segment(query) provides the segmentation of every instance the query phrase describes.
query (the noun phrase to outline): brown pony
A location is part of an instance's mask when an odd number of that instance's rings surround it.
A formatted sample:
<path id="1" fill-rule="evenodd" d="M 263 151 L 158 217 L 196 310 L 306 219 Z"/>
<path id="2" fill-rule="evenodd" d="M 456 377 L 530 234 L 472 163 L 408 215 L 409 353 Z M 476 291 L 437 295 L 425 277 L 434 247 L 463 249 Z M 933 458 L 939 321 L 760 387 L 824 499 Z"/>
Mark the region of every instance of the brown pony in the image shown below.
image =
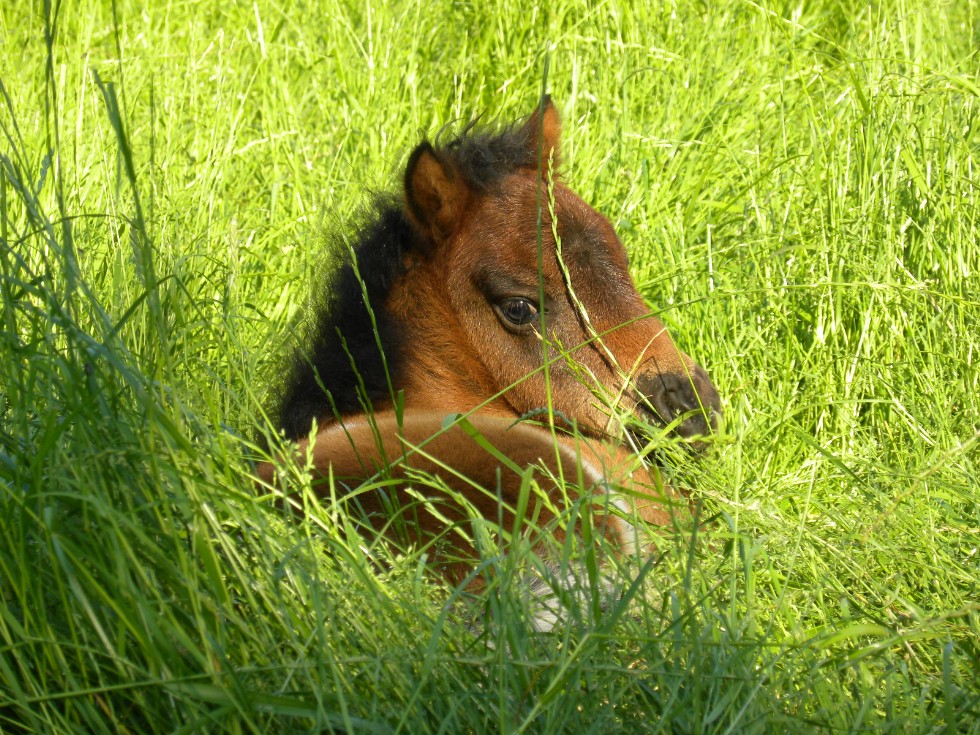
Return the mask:
<path id="1" fill-rule="evenodd" d="M 475 133 L 471 125 L 440 149 L 424 142 L 410 155 L 404 177 L 404 198 L 379 200 L 374 222 L 364 229 L 347 262 L 336 273 L 311 342 L 300 353 L 286 382 L 278 414 L 280 427 L 324 488 L 345 486 L 366 516 L 378 525 L 411 506 L 415 542 L 435 538 L 467 517 L 458 500 L 463 497 L 479 515 L 510 528 L 518 508 L 526 507 L 541 528 L 567 507 L 569 482 L 601 520 L 600 531 L 625 553 L 641 549 L 631 517 L 658 525 L 671 523 L 671 490 L 624 443 L 626 425 L 638 417 L 692 439 L 710 432 L 720 408 L 719 396 L 704 370 L 677 348 L 661 322 L 648 309 L 631 280 L 625 251 L 609 222 L 568 189 L 557 175 L 560 119 L 546 97 L 525 124 L 494 133 Z M 468 541 L 453 542 L 458 561 L 447 566 L 447 576 L 458 579 L 466 568 L 457 555 L 473 557 Z M 545 495 L 524 504 L 530 476 Z M 272 483 L 276 467 L 268 462 L 258 470 L 264 483 Z M 358 486 L 378 476 L 401 480 L 374 483 L 370 491 L 357 491 Z M 426 512 L 417 512 L 418 492 L 427 497 Z"/>

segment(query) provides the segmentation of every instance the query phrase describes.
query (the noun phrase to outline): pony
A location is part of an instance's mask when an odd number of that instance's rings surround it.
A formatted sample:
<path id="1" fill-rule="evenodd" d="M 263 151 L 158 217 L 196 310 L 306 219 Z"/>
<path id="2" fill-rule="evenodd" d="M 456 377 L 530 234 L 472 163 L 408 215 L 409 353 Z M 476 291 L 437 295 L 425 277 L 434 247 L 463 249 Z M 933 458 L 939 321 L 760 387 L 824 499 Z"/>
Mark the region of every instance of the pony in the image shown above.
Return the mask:
<path id="1" fill-rule="evenodd" d="M 401 196 L 381 197 L 343 265 L 334 273 L 315 326 L 286 373 L 276 414 L 278 427 L 325 493 L 342 486 L 368 522 L 391 531 L 393 515 L 411 516 L 409 540 L 418 543 L 438 538 L 475 516 L 520 528 L 522 512 L 560 539 L 568 532 L 553 523 L 576 497 L 586 499 L 592 526 L 624 555 L 648 549 L 635 520 L 663 527 L 690 508 L 631 447 L 634 424 L 658 425 L 696 444 L 715 427 L 720 411 L 720 397 L 705 370 L 679 349 L 632 283 L 626 252 L 609 221 L 567 187 L 560 176 L 560 119 L 547 95 L 525 122 L 489 132 L 470 124 L 444 145 L 422 141 L 407 159 Z M 460 581 L 472 565 L 474 550 L 467 534 L 457 534 L 437 555 L 448 578 Z M 258 467 L 260 482 L 273 487 L 282 454 Z M 528 502 L 527 489 L 533 479 L 542 495 Z M 364 482 L 388 478 L 360 492 Z"/>

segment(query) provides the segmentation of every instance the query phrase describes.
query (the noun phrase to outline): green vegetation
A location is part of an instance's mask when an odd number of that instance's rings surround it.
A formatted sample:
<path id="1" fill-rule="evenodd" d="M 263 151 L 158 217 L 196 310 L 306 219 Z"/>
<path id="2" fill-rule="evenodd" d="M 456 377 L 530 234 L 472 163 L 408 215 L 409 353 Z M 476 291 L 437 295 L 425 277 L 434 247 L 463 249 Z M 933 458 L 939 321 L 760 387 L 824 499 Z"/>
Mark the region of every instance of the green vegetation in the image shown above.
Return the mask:
<path id="1" fill-rule="evenodd" d="M 7 732 L 785 732 L 980 732 L 980 301 L 978 3 L 917 0 L 785 2 L 554 3 L 530 10 L 515 2 L 257 3 L 45 0 L 0 5 L 0 730 Z M 424 573 L 424 559 L 345 534 L 347 520 L 327 507 L 291 524 L 252 489 L 249 439 L 264 427 L 265 385 L 308 303 L 308 286 L 326 261 L 320 230 L 343 231 L 373 189 L 393 189 L 417 134 L 485 112 L 488 120 L 511 121 L 527 113 L 538 97 L 547 52 L 550 89 L 564 117 L 564 167 L 569 184 L 618 225 L 642 293 L 662 312 L 680 346 L 709 369 L 725 400 L 727 428 L 703 461 L 671 469 L 680 484 L 696 488 L 712 521 L 695 547 L 681 540 L 650 567 L 624 603 L 603 611 L 570 603 L 569 619 L 551 635 L 532 632 L 520 596 L 505 583 L 468 603 Z"/>

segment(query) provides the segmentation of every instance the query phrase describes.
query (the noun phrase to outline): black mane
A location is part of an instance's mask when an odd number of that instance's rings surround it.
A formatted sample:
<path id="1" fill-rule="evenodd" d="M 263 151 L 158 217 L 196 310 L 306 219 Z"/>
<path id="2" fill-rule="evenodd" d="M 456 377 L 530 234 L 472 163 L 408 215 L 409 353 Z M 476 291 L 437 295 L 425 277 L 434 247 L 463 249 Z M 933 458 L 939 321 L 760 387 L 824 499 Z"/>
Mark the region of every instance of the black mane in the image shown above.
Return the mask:
<path id="1" fill-rule="evenodd" d="M 400 195 L 377 198 L 373 217 L 358 235 L 352 257 L 343 255 L 341 264 L 326 284 L 326 291 L 301 345 L 296 349 L 281 388 L 276 417 L 277 425 L 289 440 L 307 435 L 315 418 L 322 424 L 333 416 L 361 412 L 368 403 L 392 398 L 391 386 L 399 386 L 401 332 L 398 324 L 386 316 L 384 304 L 392 283 L 404 273 L 404 254 L 421 251 L 423 243 L 407 218 Z M 515 124 L 495 133 L 475 132 L 475 121 L 468 124 L 446 144 L 436 146 L 444 160 L 452 163 L 474 189 L 487 192 L 504 176 L 519 168 L 535 167 L 537 158 L 530 141 L 531 131 Z"/>
<path id="2" fill-rule="evenodd" d="M 537 151 L 531 143 L 531 130 L 522 125 L 512 125 L 497 133 L 486 133 L 475 131 L 477 120 L 468 124 L 444 146 L 439 146 L 439 135 L 436 140 L 436 148 L 454 164 L 457 170 L 461 172 L 472 187 L 486 192 L 503 177 L 519 168 L 535 168 L 537 164 Z"/>

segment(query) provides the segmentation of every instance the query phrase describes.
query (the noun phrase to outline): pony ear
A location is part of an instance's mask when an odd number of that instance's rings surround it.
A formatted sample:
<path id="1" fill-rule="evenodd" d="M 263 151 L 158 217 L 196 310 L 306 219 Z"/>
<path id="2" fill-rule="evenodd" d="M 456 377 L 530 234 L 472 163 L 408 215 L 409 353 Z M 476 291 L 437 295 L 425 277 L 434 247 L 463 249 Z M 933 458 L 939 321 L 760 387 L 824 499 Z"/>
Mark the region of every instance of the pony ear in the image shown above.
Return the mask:
<path id="1" fill-rule="evenodd" d="M 547 176 L 550 159 L 555 170 L 559 165 L 559 155 L 560 121 L 558 112 L 549 95 L 545 95 L 538 106 L 525 123 L 524 129 L 532 154 L 539 163 L 542 172 Z"/>
<path id="2" fill-rule="evenodd" d="M 444 161 L 428 142 L 423 142 L 411 154 L 406 168 L 404 185 L 408 214 L 419 232 L 437 244 L 448 239 L 455 231 L 469 198 L 469 187 L 452 165 Z"/>

